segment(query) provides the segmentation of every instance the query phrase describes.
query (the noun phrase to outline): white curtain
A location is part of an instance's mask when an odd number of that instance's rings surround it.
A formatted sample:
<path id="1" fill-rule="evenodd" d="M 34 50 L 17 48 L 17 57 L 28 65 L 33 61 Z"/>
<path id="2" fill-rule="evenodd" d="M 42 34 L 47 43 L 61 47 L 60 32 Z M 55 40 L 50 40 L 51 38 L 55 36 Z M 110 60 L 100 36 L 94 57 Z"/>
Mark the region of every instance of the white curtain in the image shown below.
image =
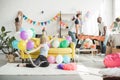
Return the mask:
<path id="1" fill-rule="evenodd" d="M 100 16 L 101 16 L 104 22 L 105 23 L 106 23 L 105 20 L 106 22 L 105 11 L 105 1 L 103 0 L 100 6 L 97 10 L 91 11 L 90 10 L 90 15 L 88 19 L 87 18 L 87 22 L 86 20 L 82 28 L 82 30 L 83 34 L 90 35 L 98 35 L 98 31 L 99 33 L 98 28 L 97 18 Z"/>
<path id="2" fill-rule="evenodd" d="M 119 4 L 120 6 L 120 0 L 114 0 L 114 18 L 119 17 L 120 17 L 120 9 Z"/>

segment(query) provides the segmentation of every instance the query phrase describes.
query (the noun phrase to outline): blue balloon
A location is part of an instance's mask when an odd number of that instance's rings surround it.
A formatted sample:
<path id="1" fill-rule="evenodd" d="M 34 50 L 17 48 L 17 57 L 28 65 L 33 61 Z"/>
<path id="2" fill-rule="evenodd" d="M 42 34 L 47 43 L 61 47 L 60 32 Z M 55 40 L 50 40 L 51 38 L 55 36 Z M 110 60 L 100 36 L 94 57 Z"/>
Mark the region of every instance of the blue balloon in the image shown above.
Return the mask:
<path id="1" fill-rule="evenodd" d="M 25 31 L 25 28 L 20 28 L 20 32 Z"/>
<path id="2" fill-rule="evenodd" d="M 13 48 L 18 49 L 18 45 L 19 41 L 18 40 L 14 40 L 13 42 L 12 40 L 12 44 Z"/>
<path id="3" fill-rule="evenodd" d="M 64 56 L 63 57 L 63 62 L 66 63 L 70 63 L 70 57 L 66 55 Z"/>

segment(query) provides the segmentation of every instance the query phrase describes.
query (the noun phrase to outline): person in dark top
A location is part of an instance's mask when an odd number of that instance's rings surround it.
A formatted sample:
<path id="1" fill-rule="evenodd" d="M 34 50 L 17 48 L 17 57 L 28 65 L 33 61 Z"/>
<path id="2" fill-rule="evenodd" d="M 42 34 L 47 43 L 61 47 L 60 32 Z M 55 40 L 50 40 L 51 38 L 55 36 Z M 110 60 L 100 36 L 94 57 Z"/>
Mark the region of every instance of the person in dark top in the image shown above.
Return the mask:
<path id="1" fill-rule="evenodd" d="M 76 38 L 78 38 L 78 35 L 82 33 L 82 13 L 80 12 L 76 14 L 75 24 L 76 34 Z M 78 39 L 76 44 L 76 48 L 80 48 L 80 45 L 77 43 L 79 43 L 79 39 Z"/>
<path id="2" fill-rule="evenodd" d="M 76 14 L 75 26 L 76 28 L 76 37 L 78 37 L 78 33 L 79 35 L 82 31 L 82 13 L 80 12 Z"/>

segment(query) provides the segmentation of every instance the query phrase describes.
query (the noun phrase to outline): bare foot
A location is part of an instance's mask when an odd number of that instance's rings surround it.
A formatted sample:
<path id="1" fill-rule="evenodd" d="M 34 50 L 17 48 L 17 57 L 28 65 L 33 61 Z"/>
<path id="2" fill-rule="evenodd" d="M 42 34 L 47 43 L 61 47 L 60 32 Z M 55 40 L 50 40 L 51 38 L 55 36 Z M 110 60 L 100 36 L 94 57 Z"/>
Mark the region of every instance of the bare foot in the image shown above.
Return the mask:
<path id="1" fill-rule="evenodd" d="M 23 63 L 19 64 L 18 63 L 17 67 L 25 67 L 25 64 L 21 64 Z"/>

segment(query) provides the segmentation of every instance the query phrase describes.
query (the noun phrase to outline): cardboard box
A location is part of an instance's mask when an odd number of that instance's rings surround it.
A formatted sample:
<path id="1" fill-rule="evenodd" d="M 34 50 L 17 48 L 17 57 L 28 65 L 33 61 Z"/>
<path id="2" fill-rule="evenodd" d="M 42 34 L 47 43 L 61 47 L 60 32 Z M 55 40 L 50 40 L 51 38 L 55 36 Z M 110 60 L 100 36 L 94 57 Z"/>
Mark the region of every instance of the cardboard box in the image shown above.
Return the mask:
<path id="1" fill-rule="evenodd" d="M 109 54 L 113 53 L 112 52 L 112 47 L 110 46 L 106 46 L 106 55 Z"/>
<path id="2" fill-rule="evenodd" d="M 112 53 L 120 53 L 120 49 L 114 48 L 112 48 Z"/>

